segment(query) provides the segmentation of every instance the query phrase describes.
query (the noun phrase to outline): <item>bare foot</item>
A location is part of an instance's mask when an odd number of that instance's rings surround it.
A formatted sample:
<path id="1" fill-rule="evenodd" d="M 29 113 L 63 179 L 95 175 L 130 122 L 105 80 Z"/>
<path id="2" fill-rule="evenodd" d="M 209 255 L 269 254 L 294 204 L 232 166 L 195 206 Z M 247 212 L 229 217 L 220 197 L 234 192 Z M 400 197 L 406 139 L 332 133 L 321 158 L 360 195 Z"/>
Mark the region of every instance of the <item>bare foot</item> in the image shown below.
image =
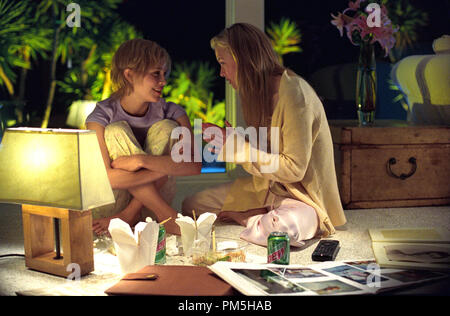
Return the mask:
<path id="1" fill-rule="evenodd" d="M 165 228 L 167 233 L 180 236 L 181 234 L 180 228 L 179 227 L 177 223 L 176 225 L 175 219 L 172 219 L 167 222 L 163 224 Z"/>
<path id="2" fill-rule="evenodd" d="M 236 223 L 243 226 L 246 226 L 245 220 L 242 213 L 240 212 L 227 211 L 223 211 L 218 214 L 217 218 L 222 221 L 230 223 Z"/>
<path id="3" fill-rule="evenodd" d="M 253 216 L 267 213 L 267 209 L 263 208 L 261 209 L 255 209 L 242 212 L 230 211 L 223 211 L 218 214 L 218 219 L 227 222 L 236 222 L 236 223 L 245 227 L 247 226 L 248 219 Z"/>
<path id="4" fill-rule="evenodd" d="M 107 217 L 94 220 L 93 219 L 93 223 L 92 227 L 94 232 L 98 235 L 109 235 L 109 231 L 108 230 L 110 222 L 112 219 L 117 218 L 121 219 L 132 227 L 139 221 L 139 218 L 140 214 L 135 212 L 130 212 L 127 207 L 126 209 L 114 215 Z"/>
<path id="5" fill-rule="evenodd" d="M 93 221 L 92 228 L 94 232 L 97 236 L 106 235 L 108 235 L 109 234 L 108 229 L 111 218 L 112 219 L 117 217 L 112 216 L 110 217 L 102 218 L 94 220 Z"/>

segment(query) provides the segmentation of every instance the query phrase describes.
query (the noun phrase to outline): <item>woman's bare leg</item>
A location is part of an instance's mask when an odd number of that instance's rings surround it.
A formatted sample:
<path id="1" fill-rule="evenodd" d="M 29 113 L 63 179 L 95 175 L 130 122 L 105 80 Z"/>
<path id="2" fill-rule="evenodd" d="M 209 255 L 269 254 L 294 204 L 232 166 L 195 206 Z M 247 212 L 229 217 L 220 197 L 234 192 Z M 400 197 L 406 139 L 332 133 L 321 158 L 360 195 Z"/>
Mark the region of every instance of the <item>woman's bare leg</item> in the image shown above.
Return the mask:
<path id="1" fill-rule="evenodd" d="M 130 193 L 147 208 L 152 211 L 153 211 L 156 217 L 159 222 L 171 217 L 172 219 L 164 224 L 167 232 L 172 234 L 181 235 L 179 227 L 175 222 L 178 212 L 169 205 L 167 203 L 162 197 L 158 189 L 154 183 L 138 186 L 129 189 Z"/>
<path id="2" fill-rule="evenodd" d="M 144 205 L 137 198 L 133 197 L 127 207 L 118 213 L 112 216 L 93 220 L 93 228 L 94 232 L 98 235 L 102 234 L 108 231 L 108 227 L 111 219 L 118 218 L 126 222 L 131 226 L 133 226 L 140 220 L 141 214 L 140 215 L 141 210 Z M 167 181 L 168 177 L 166 176 L 155 181 L 155 185 L 158 192 L 161 188 Z"/>

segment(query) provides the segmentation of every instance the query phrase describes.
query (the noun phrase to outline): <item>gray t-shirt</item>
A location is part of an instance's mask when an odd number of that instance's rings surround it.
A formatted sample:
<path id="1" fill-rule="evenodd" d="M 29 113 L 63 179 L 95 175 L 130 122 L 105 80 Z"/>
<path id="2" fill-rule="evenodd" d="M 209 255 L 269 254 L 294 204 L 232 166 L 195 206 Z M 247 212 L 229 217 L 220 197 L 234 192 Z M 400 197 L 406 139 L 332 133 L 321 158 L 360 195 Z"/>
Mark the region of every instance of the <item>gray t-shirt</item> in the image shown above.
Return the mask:
<path id="1" fill-rule="evenodd" d="M 120 100 L 117 98 L 109 98 L 99 102 L 98 102 L 94 110 L 86 119 L 86 123 L 91 122 L 96 122 L 105 127 L 109 124 L 119 121 L 126 121 L 130 126 L 136 138 L 141 145 L 144 144 L 148 129 L 155 123 L 164 119 L 170 119 L 174 120 L 186 114 L 185 110 L 181 106 L 171 102 L 167 102 L 162 98 L 157 102 L 150 102 L 147 112 L 144 116 L 133 116 L 125 112 L 120 104 Z"/>

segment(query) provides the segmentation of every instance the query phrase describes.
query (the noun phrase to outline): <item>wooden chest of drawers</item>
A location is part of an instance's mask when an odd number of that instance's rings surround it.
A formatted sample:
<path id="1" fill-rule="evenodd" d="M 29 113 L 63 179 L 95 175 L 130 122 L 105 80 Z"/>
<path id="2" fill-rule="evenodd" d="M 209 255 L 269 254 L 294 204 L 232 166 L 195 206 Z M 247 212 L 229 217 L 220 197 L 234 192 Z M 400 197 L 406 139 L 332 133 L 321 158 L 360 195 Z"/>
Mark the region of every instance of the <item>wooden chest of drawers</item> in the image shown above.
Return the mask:
<path id="1" fill-rule="evenodd" d="M 403 121 L 377 121 L 373 127 L 358 127 L 356 121 L 337 121 L 329 120 L 334 146 L 334 155 L 338 180 L 342 203 L 346 209 L 359 208 L 374 208 L 443 205 L 450 204 L 450 126 L 412 126 Z"/>

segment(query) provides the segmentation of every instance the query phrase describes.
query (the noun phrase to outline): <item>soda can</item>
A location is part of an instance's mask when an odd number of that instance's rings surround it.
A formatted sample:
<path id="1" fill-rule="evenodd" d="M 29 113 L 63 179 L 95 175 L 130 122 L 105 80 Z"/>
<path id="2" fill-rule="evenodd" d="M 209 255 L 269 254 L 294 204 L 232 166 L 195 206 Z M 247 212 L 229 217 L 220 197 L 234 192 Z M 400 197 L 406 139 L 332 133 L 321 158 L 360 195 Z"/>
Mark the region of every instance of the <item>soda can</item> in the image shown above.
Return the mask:
<path id="1" fill-rule="evenodd" d="M 159 228 L 158 238 L 156 251 L 155 260 L 155 264 L 162 264 L 166 263 L 166 231 L 164 225 L 160 225 Z"/>
<path id="2" fill-rule="evenodd" d="M 268 257 L 267 263 L 281 264 L 288 265 L 290 260 L 290 240 L 288 234 L 284 232 L 273 232 L 269 235 L 267 243 Z"/>

